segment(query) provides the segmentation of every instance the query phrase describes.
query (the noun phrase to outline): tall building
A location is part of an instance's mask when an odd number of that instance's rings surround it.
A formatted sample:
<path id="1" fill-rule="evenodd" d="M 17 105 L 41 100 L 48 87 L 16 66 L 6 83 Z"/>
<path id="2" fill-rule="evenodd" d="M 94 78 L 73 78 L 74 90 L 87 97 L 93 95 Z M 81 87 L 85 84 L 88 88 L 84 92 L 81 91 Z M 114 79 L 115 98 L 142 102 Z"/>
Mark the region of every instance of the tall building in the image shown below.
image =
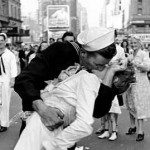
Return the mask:
<path id="1" fill-rule="evenodd" d="M 77 31 L 76 32 L 77 34 L 88 28 L 88 22 L 87 18 L 88 14 L 87 13 L 87 9 L 84 7 L 78 2 L 77 5 L 77 11 L 78 9 L 77 14 Z"/>
<path id="2" fill-rule="evenodd" d="M 106 2 L 105 0 L 104 7 L 102 9 L 104 10 L 102 11 L 100 17 L 101 15 L 100 22 L 101 20 L 100 24 L 107 27 L 112 27 L 118 29 L 119 29 L 123 28 L 123 24 L 122 19 L 123 12 L 121 0 L 107 0 Z"/>
<path id="3" fill-rule="evenodd" d="M 14 30 L 10 33 L 9 31 L 7 34 L 11 39 L 12 43 L 17 42 L 21 42 L 21 35 L 20 31 L 22 22 L 21 19 L 21 5 L 20 0 L 8 0 L 8 11 L 9 11 L 8 15 L 9 23 L 8 22 L 8 27 L 12 27 L 13 29 Z"/>
<path id="4" fill-rule="evenodd" d="M 2 32 L 6 33 L 9 39 L 9 42 L 12 43 L 21 43 L 21 37 L 24 36 L 28 35 L 30 33 L 27 31 L 23 30 L 21 24 L 22 26 L 21 15 L 21 5 L 20 0 L 0 0 L 0 32 Z"/>
<path id="5" fill-rule="evenodd" d="M 5 26 L 7 25 L 9 21 L 8 18 L 8 0 L 3 1 L 5 0 L 0 0 L 0 27 Z"/>
<path id="6" fill-rule="evenodd" d="M 105 17 L 105 26 L 114 27 L 114 28 L 118 28 L 121 34 L 127 35 L 136 34 L 140 38 L 142 42 L 149 43 L 150 43 L 150 4 L 150 0 L 107 0 L 107 3 L 105 3 L 105 12 L 103 16 L 104 19 Z"/>
<path id="7" fill-rule="evenodd" d="M 125 33 L 129 34 L 134 34 L 140 38 L 143 43 L 148 44 L 150 43 L 150 7 L 150 1 L 148 0 L 127 0 L 127 3 L 123 3 L 124 11 L 124 29 Z M 125 6 L 127 7 L 124 7 Z"/>
<path id="8" fill-rule="evenodd" d="M 130 0 L 129 7 L 129 16 L 128 21 L 126 25 L 126 26 L 128 33 L 137 34 L 139 34 L 150 33 L 150 0 Z"/>
<path id="9" fill-rule="evenodd" d="M 26 30 L 30 31 L 30 35 L 28 36 L 26 36 L 22 37 L 22 41 L 25 43 L 38 43 L 40 39 L 40 28 L 37 22 L 37 19 L 29 17 L 30 16 L 22 16 L 22 22 L 23 20 L 22 24 L 22 28 L 25 30 Z"/>

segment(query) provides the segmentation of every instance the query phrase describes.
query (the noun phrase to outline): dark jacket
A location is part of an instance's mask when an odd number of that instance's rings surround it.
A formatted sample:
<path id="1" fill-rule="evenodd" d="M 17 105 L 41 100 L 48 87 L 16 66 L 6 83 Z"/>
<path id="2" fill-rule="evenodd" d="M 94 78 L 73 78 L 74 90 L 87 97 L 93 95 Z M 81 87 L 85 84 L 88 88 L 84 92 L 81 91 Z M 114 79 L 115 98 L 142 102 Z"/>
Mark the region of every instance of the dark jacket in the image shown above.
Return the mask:
<path id="1" fill-rule="evenodd" d="M 79 57 L 77 52 L 74 47 L 70 43 L 66 42 L 56 42 L 48 47 L 46 50 L 42 51 L 42 53 L 37 55 L 25 69 L 16 77 L 15 82 L 14 89 L 20 96 L 22 98 L 23 110 L 33 110 L 32 106 L 32 102 L 35 100 L 40 99 L 40 91 L 42 88 L 43 90 L 46 85 L 45 81 L 50 80 L 57 78 L 61 70 L 65 69 L 75 63 L 79 63 Z M 100 117 L 104 115 L 109 111 L 114 94 L 111 88 L 110 88 L 103 85 L 101 86 L 102 92 L 100 89 L 99 93 L 100 94 L 96 100 L 97 101 L 95 106 L 94 115 L 94 116 L 99 118 Z"/>

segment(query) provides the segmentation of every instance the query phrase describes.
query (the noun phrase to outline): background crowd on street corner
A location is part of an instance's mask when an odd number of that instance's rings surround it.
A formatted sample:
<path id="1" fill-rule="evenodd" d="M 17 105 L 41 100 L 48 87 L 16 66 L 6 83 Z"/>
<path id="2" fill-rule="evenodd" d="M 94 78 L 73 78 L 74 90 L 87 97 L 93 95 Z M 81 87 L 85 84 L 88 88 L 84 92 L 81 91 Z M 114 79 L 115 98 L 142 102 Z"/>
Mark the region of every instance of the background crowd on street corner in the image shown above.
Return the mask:
<path id="1" fill-rule="evenodd" d="M 22 69 L 25 68 L 36 55 L 38 53 L 39 53 L 45 49 L 50 45 L 55 42 L 62 42 L 67 41 L 72 42 L 76 40 L 76 38 L 73 32 L 69 31 L 66 31 L 63 35 L 63 36 L 58 38 L 58 39 L 51 38 L 49 39 L 49 43 L 46 41 L 42 41 L 37 44 L 31 43 L 21 43 L 21 45 L 15 44 L 8 44 L 7 42 L 6 47 L 15 54 L 18 70 L 18 75 Z"/>

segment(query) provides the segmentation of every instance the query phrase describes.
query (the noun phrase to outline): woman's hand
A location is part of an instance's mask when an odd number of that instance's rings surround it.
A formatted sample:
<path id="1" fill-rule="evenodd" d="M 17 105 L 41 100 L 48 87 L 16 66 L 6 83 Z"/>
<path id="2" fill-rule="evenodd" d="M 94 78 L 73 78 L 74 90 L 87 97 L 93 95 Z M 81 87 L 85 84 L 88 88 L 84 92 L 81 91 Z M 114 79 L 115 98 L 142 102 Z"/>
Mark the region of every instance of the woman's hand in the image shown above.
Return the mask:
<path id="1" fill-rule="evenodd" d="M 108 68 L 107 74 L 110 73 L 108 74 L 112 74 L 112 77 L 117 71 L 121 71 L 126 69 L 126 64 L 124 63 L 117 63 L 119 64 L 115 63 L 117 64 L 111 64 Z"/>
<path id="2" fill-rule="evenodd" d="M 111 65 L 106 67 L 103 71 L 93 70 L 92 72 L 95 74 L 102 80 L 103 84 L 109 87 L 113 86 L 112 85 L 112 82 L 114 75 L 117 71 L 125 70 L 126 68 L 127 67 L 123 64 L 119 64 L 115 63 L 116 64 L 111 64 Z"/>
<path id="3" fill-rule="evenodd" d="M 119 59 L 115 61 L 109 63 L 109 66 L 112 67 L 116 65 L 122 66 L 120 67 L 122 68 L 126 68 L 129 60 L 127 59 L 129 58 L 125 58 L 123 59 Z"/>

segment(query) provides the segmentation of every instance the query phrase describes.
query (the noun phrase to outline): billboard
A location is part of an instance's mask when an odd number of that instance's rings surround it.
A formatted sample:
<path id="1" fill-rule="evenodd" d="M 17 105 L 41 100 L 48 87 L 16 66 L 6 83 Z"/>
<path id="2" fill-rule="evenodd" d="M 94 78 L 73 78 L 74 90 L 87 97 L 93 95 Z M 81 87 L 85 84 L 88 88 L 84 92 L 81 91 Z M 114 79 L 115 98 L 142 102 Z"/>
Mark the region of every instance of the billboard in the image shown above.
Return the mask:
<path id="1" fill-rule="evenodd" d="M 67 5 L 48 5 L 47 8 L 47 20 L 48 18 L 47 22 L 48 26 L 49 29 L 62 28 L 69 28 L 70 24 L 70 13 L 69 6 Z"/>
<path id="2" fill-rule="evenodd" d="M 2 32 L 3 33 L 7 33 L 5 34 L 12 33 L 17 34 L 18 32 L 18 27 L 0 27 L 0 34 Z"/>
<path id="3" fill-rule="evenodd" d="M 132 35 L 136 35 L 141 41 L 141 42 L 146 43 L 150 43 L 150 34 L 130 34 Z"/>

